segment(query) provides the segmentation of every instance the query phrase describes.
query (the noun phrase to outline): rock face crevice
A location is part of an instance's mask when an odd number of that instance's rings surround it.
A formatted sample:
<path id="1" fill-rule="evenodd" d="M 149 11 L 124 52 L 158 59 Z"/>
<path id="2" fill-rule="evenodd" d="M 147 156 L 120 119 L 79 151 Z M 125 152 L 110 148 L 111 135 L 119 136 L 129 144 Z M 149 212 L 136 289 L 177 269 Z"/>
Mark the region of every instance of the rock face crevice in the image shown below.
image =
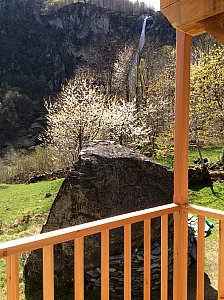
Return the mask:
<path id="1" fill-rule="evenodd" d="M 128 148 L 109 142 L 99 141 L 90 143 L 85 149 L 81 151 L 80 155 L 64 182 L 52 206 L 46 223 L 43 227 L 42 232 L 46 232 L 100 219 L 170 203 L 172 202 L 173 186 L 173 171 L 159 165 L 151 162 L 149 158 L 136 153 Z M 59 288 L 73 283 L 73 241 L 55 246 L 55 283 Z M 41 251 L 33 251 L 27 260 L 25 270 L 26 288 L 27 292 L 38 282 L 40 283 L 42 279 L 42 262 Z M 95 235 L 85 239 L 85 271 L 88 272 L 94 270 L 100 266 L 100 235 Z M 110 256 L 122 255 L 123 251 L 123 228 L 119 228 L 110 232 Z M 132 226 L 132 249 L 141 249 L 143 242 L 143 224 L 139 223 Z M 160 220 L 156 219 L 152 223 L 152 232 L 151 232 L 152 244 L 160 239 Z"/>

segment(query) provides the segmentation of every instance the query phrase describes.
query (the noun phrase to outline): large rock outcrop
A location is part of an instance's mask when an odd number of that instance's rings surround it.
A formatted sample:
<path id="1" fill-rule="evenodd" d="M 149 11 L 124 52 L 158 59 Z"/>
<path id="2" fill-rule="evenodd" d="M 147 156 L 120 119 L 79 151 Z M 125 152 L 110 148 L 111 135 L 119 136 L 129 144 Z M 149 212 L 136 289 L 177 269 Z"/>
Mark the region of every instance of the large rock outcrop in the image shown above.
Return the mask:
<path id="1" fill-rule="evenodd" d="M 165 204 L 172 202 L 173 184 L 173 171 L 151 162 L 149 158 L 136 153 L 128 148 L 108 142 L 91 142 L 80 154 L 79 158 L 71 170 L 64 182 L 53 204 L 47 221 L 42 230 L 44 232 L 66 227 L 95 220 Z M 55 284 L 59 286 L 71 284 L 73 280 L 73 243 L 71 242 L 55 246 Z M 41 261 L 41 251 L 33 251 L 27 261 L 25 270 L 26 288 L 28 295 L 30 287 L 37 286 L 37 282 L 41 283 L 41 274 L 42 270 Z M 88 272 L 100 266 L 99 251 L 99 236 L 85 239 L 85 271 Z M 123 253 L 123 228 L 111 231 L 110 248 L 110 255 L 114 257 Z M 142 224 L 133 225 L 132 240 L 132 244 L 133 250 L 142 246 Z M 159 220 L 154 220 L 152 227 L 152 243 L 156 242 L 159 238 L 160 232 Z"/>

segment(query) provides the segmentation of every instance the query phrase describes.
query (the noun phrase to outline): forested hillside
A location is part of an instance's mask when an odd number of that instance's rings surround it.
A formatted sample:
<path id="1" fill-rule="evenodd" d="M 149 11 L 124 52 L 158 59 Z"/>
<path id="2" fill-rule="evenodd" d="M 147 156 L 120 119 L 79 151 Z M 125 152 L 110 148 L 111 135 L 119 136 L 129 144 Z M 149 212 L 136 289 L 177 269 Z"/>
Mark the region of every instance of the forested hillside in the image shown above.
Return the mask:
<path id="1" fill-rule="evenodd" d="M 84 69 L 95 73 L 98 83 L 111 93 L 115 91 L 124 91 L 124 85 L 127 78 L 131 63 L 136 50 L 143 20 L 142 13 L 146 8 L 139 4 L 133 4 L 128 1 L 114 1 L 96 2 L 97 6 L 91 3 L 77 3 L 67 4 L 59 0 L 61 4 L 50 9 L 44 8 L 48 3 L 41 1 L 8 1 L 0 1 L 0 32 L 1 38 L 0 61 L 0 151 L 2 155 L 11 148 L 22 149 L 27 149 L 34 146 L 38 143 L 38 137 L 45 126 L 45 111 L 43 99 L 57 94 L 63 84 L 74 76 L 78 69 Z M 148 40 L 147 45 L 151 45 L 151 40 L 156 41 L 159 47 L 168 43 L 174 44 L 174 31 L 162 15 L 154 13 L 152 9 L 147 9 L 150 15 L 154 14 L 153 20 L 148 21 L 146 30 Z M 136 11 L 126 11 L 127 3 Z M 122 13 L 119 5 L 123 7 Z"/>
<path id="2" fill-rule="evenodd" d="M 109 139 L 136 149 L 147 155 L 165 155 L 172 159 L 173 151 L 174 98 L 175 84 L 175 31 L 160 12 L 155 13 L 152 9 L 138 2 L 133 3 L 127 0 L 70 2 L 62 1 L 0 1 L 0 33 L 1 37 L 0 64 L 0 154 L 5 156 L 0 165 L 13 165 L 17 171 L 51 170 L 52 166 L 57 169 L 69 166 L 87 141 L 94 139 Z M 223 62 L 224 48 L 206 34 L 194 39 L 192 49 L 190 145 L 194 147 L 219 145 L 223 143 L 224 118 L 223 113 L 223 92 L 224 70 Z M 29 150 L 30 156 L 19 155 Z M 139 37 L 144 48 L 140 51 Z M 20 160 L 26 163 L 26 167 L 21 167 Z"/>

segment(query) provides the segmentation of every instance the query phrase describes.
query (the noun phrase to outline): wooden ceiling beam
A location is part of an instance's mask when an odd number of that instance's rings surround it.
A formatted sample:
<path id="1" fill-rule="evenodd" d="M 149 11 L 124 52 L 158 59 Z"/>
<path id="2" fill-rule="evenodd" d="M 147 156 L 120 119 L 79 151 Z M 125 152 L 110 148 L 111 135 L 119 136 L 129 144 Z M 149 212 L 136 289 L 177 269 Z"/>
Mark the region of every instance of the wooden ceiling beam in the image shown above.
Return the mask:
<path id="1" fill-rule="evenodd" d="M 208 27 L 213 31 L 214 31 L 214 26 L 211 25 L 214 20 L 215 16 L 224 13 L 224 0 L 161 0 L 161 10 L 175 28 L 185 32 L 191 35 L 197 35 L 206 32 Z M 210 19 L 209 25 L 207 25 L 206 20 L 213 17 L 213 19 Z"/>

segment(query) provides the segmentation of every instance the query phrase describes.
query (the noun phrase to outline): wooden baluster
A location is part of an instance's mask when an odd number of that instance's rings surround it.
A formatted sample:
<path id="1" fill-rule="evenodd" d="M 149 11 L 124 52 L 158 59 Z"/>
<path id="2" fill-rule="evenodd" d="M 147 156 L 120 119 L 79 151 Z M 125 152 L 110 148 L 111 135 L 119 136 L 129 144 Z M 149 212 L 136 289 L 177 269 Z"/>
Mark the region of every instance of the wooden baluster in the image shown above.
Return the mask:
<path id="1" fill-rule="evenodd" d="M 124 226 L 124 300 L 131 300 L 131 224 L 128 224 Z"/>
<path id="2" fill-rule="evenodd" d="M 219 256 L 218 273 L 218 298 L 219 300 L 224 299 L 224 220 L 221 220 L 219 223 Z"/>
<path id="3" fill-rule="evenodd" d="M 53 300 L 54 298 L 54 249 L 52 244 L 51 246 L 47 246 L 43 248 L 43 299 L 46 300 Z"/>
<path id="4" fill-rule="evenodd" d="M 150 300 L 151 279 L 151 219 L 148 219 L 144 221 L 144 300 Z"/>
<path id="5" fill-rule="evenodd" d="M 163 300 L 167 300 L 168 298 L 168 215 L 165 215 L 161 217 L 161 299 Z"/>
<path id="6" fill-rule="evenodd" d="M 204 270 L 205 250 L 205 236 L 204 238 L 205 232 L 205 217 L 199 215 L 198 218 L 198 232 L 197 251 L 197 298 L 195 299 L 200 300 L 204 300 Z"/>
<path id="7" fill-rule="evenodd" d="M 75 249 L 74 258 L 75 270 L 74 274 L 75 278 L 74 283 L 75 286 L 74 287 L 75 290 L 74 295 L 75 300 L 84 300 L 84 238 L 82 237 L 75 239 L 74 244 L 75 242 Z"/>
<path id="8" fill-rule="evenodd" d="M 109 300 L 109 230 L 105 230 L 101 232 L 101 299 L 104 300 Z"/>
<path id="9" fill-rule="evenodd" d="M 7 277 L 7 300 L 12 300 L 12 295 L 11 297 L 12 293 L 11 280 L 12 279 L 11 268 L 11 256 L 7 256 L 9 257 L 6 257 L 6 261 Z"/>
<path id="10" fill-rule="evenodd" d="M 10 300 L 18 300 L 19 298 L 19 259 L 17 254 L 15 255 L 13 255 L 6 258 L 7 270 L 7 299 Z"/>

